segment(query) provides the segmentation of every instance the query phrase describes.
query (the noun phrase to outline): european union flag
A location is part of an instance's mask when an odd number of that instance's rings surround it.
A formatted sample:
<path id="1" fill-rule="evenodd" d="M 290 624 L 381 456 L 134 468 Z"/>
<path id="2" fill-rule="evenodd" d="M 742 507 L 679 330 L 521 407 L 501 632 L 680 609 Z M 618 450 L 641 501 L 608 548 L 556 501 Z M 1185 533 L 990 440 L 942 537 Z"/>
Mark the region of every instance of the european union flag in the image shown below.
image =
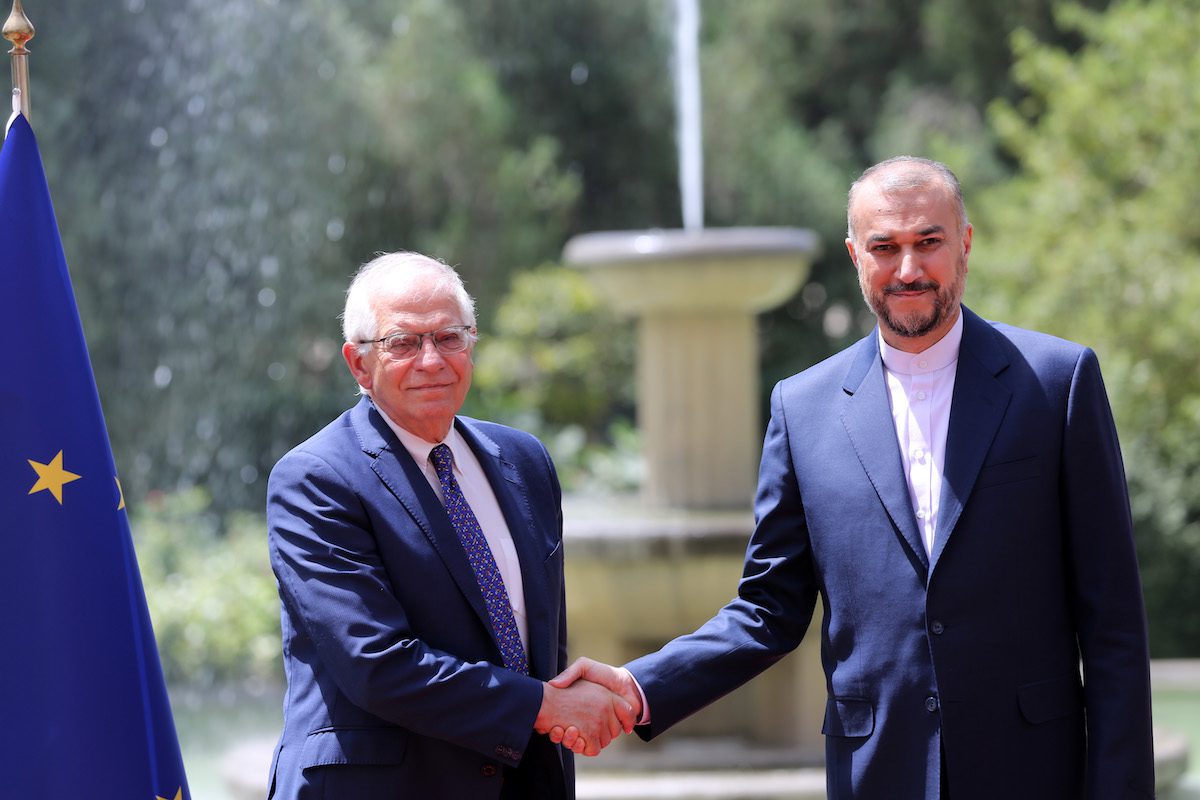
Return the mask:
<path id="1" fill-rule="evenodd" d="M 17 116 L 0 152 L 0 640 L 0 799 L 83 798 L 121 800 L 180 800 L 190 797 L 115 467 L 37 144 L 27 120 Z"/>

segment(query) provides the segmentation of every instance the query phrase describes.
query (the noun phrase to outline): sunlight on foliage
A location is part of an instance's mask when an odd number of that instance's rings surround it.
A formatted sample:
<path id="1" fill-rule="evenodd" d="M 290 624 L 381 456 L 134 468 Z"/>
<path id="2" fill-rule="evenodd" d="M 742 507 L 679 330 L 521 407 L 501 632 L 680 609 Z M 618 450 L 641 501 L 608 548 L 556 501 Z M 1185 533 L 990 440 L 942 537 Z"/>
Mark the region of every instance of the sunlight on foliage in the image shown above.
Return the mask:
<path id="1" fill-rule="evenodd" d="M 207 686 L 216 684 L 277 682 L 281 679 L 278 598 L 267 555 L 265 523 L 261 515 L 241 513 L 230 514 L 224 526 L 212 511 L 207 495 L 198 489 L 173 495 L 152 496 L 137 507 L 130 523 L 165 676 L 171 685 Z"/>
<path id="2" fill-rule="evenodd" d="M 1021 104 L 994 103 L 991 121 L 1020 166 L 1017 176 L 985 194 L 975 210 L 978 222 L 967 301 L 989 316 L 1053 333 L 1093 346 L 1100 355 L 1124 447 L 1156 655 L 1200 653 L 1200 581 L 1200 451 L 1195 444 L 1200 422 L 1200 379 L 1195 344 L 1200 337 L 1200 227 L 1196 213 L 1200 168 L 1200 55 L 1200 7 L 1184 0 L 1125 0 L 1101 15 L 1068 5 L 1060 9 L 1059 22 L 1083 36 L 1087 44 L 1074 56 L 1040 44 L 1027 34 L 1015 35 L 1016 77 L 1030 92 Z"/>

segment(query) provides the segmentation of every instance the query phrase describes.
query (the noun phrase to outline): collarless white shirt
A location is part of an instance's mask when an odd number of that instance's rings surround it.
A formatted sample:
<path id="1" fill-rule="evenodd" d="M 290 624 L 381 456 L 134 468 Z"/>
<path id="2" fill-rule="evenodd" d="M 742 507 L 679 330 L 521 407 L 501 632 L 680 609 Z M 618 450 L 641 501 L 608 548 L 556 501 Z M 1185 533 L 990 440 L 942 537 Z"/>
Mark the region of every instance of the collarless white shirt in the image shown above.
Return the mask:
<path id="1" fill-rule="evenodd" d="M 440 479 L 430 458 L 431 450 L 439 444 L 447 444 L 453 456 L 453 472 L 465 499 L 475 515 L 501 574 L 522 642 L 528 655 L 529 650 L 528 625 L 520 562 L 512 536 L 492 488 L 475 454 L 453 424 L 443 442 L 429 442 L 399 426 L 376 406 L 382 416 L 421 469 L 432 489 L 444 505 Z"/>
<path id="2" fill-rule="evenodd" d="M 932 556 L 939 508 L 949 420 L 963 328 L 962 310 L 948 334 L 921 353 L 910 353 L 891 347 L 879 335 L 879 343 L 893 419 L 911 502 L 927 555 Z"/>

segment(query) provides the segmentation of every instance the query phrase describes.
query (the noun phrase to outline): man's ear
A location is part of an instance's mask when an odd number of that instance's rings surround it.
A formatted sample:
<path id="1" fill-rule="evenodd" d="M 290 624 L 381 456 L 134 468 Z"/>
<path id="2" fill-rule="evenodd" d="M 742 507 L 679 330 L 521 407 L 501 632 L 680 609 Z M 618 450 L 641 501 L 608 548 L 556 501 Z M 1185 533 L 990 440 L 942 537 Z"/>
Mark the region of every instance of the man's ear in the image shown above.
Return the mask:
<path id="1" fill-rule="evenodd" d="M 845 245 L 852 263 L 857 270 L 857 258 L 855 246 L 853 240 L 849 238 L 845 238 Z"/>
<path id="2" fill-rule="evenodd" d="M 367 355 L 359 350 L 359 345 L 351 342 L 343 343 L 342 354 L 351 373 L 357 382 L 366 392 L 372 390 L 373 375 L 365 363 Z"/>

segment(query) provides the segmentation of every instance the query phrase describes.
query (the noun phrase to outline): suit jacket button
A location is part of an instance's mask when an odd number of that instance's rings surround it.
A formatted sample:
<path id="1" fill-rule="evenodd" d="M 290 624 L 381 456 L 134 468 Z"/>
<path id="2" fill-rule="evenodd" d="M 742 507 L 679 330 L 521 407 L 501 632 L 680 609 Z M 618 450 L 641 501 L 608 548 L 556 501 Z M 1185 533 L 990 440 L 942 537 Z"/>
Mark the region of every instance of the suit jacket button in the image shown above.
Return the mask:
<path id="1" fill-rule="evenodd" d="M 491 764 L 486 764 L 481 767 L 480 773 L 483 777 L 494 777 L 498 771 L 496 766 Z"/>
<path id="2" fill-rule="evenodd" d="M 933 620 L 930 625 L 930 629 L 935 635 L 939 635 L 943 633 L 945 629 L 944 624 L 939 620 Z"/>
<path id="3" fill-rule="evenodd" d="M 931 713 L 937 712 L 939 708 L 939 702 L 937 696 L 931 696 L 926 699 L 925 704 L 926 709 Z"/>

